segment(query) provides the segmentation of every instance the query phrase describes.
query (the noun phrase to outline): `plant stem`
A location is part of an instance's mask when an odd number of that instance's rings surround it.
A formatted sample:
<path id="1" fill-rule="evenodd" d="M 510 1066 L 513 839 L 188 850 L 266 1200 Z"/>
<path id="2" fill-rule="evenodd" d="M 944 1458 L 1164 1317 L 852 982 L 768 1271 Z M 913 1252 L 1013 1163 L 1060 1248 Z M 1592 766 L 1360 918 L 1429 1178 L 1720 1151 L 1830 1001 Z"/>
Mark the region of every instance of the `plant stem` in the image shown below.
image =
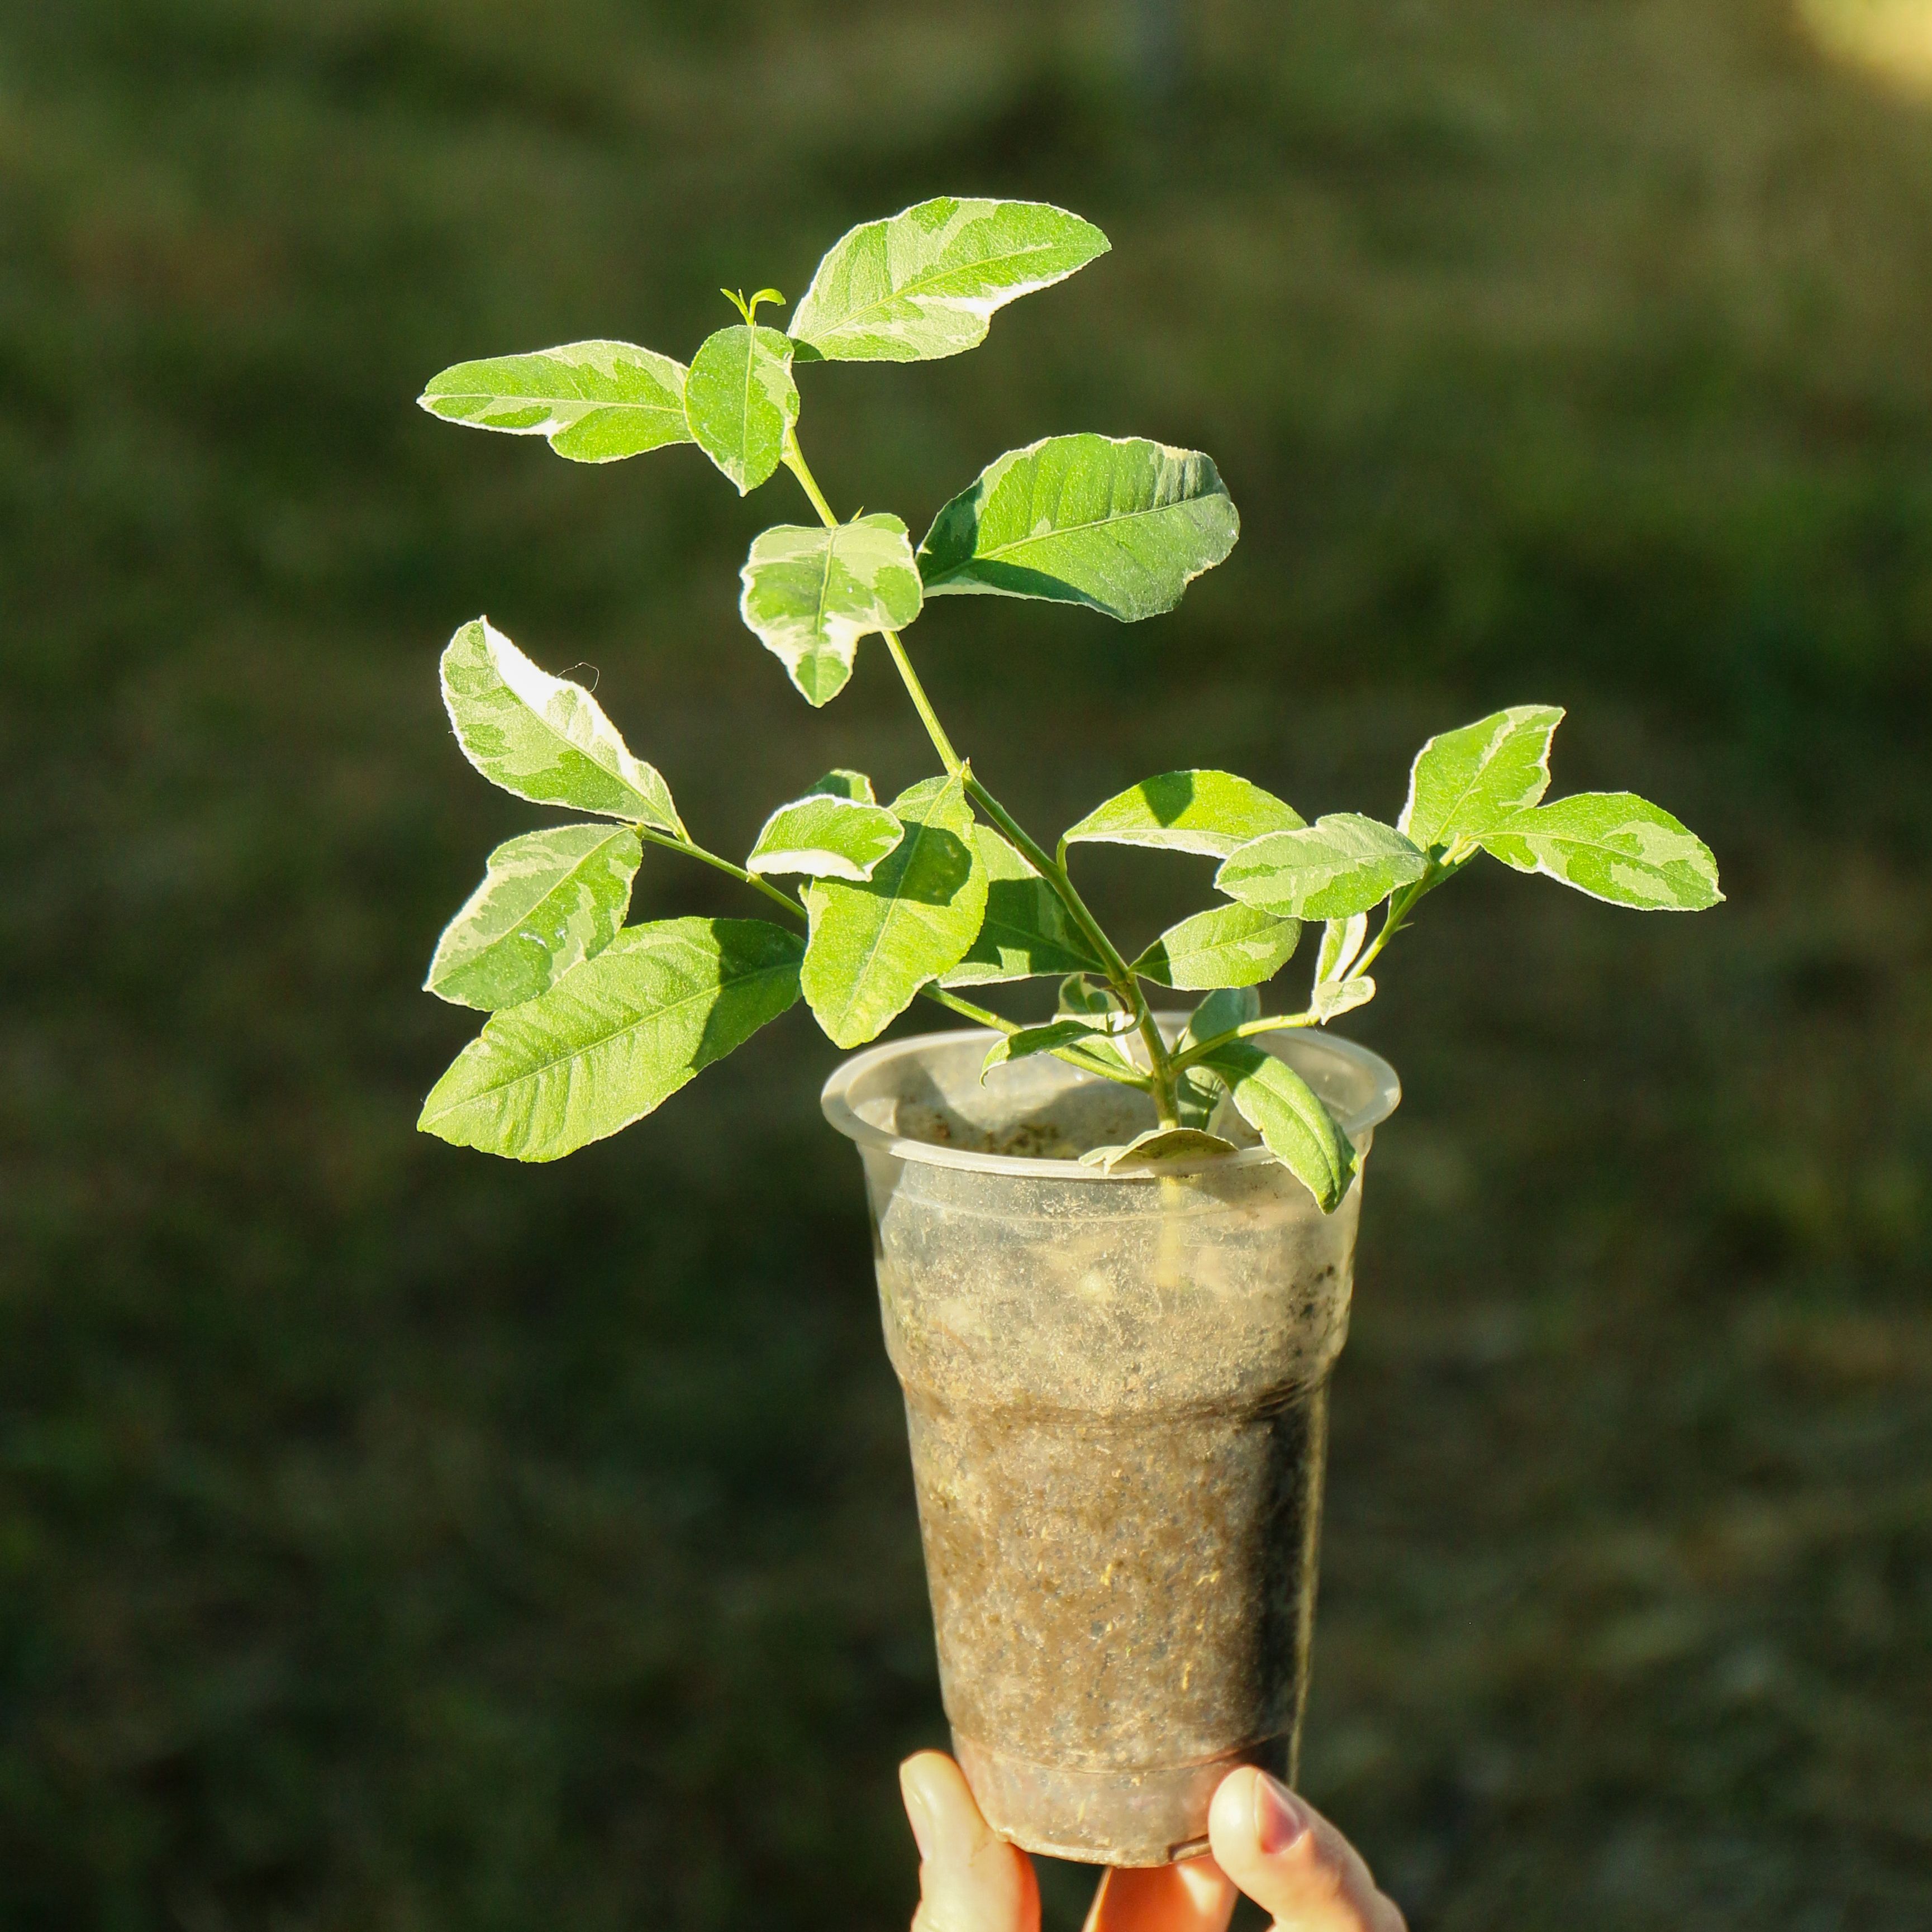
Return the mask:
<path id="1" fill-rule="evenodd" d="M 1151 1090 L 1162 1126 L 1177 1125 L 1172 1061 L 1138 980 L 1086 904 L 1061 860 L 1048 854 L 968 768 L 966 783 L 968 796 L 992 818 L 997 827 L 1039 872 L 1061 899 L 1078 926 L 1099 953 L 1114 989 L 1126 1001 L 1150 1056 Z"/>
<path id="2" fill-rule="evenodd" d="M 1296 1014 L 1266 1016 L 1196 1043 L 1172 1057 L 1169 1071 L 1176 1076 L 1231 1042 L 1272 1030 L 1312 1028 L 1322 1023 L 1311 1010 Z"/>
<path id="3" fill-rule="evenodd" d="M 959 776 L 964 764 L 956 752 L 912 666 L 898 632 L 888 629 L 881 633 L 903 682 L 949 776 Z"/>
<path id="4" fill-rule="evenodd" d="M 634 827 L 645 842 L 686 855 L 712 867 L 754 889 L 796 918 L 806 918 L 804 909 L 797 900 L 749 871 L 686 838 L 680 839 L 638 824 Z"/>
<path id="5" fill-rule="evenodd" d="M 898 632 L 888 629 L 881 632 L 904 685 L 949 776 L 958 776 L 964 764 L 952 746 L 912 665 Z M 835 530 L 841 525 L 806 461 L 794 430 L 788 430 L 782 461 L 801 485 L 825 527 Z"/>
<path id="6" fill-rule="evenodd" d="M 1359 976 L 1378 957 L 1392 938 L 1400 930 L 1407 915 L 1422 896 L 1450 875 L 1447 872 L 1430 874 L 1398 891 L 1390 900 L 1388 912 L 1374 940 L 1348 969 L 1348 977 Z"/>
<path id="7" fill-rule="evenodd" d="M 1150 1072 L 1148 1084 L 1162 1126 L 1178 1124 L 1171 1059 L 1137 979 L 1079 896 L 1062 862 L 1049 856 L 985 787 L 952 746 L 896 631 L 881 632 L 908 695 L 949 776 L 963 777 L 968 794 L 1043 878 L 1103 961 L 1110 982 L 1130 1010 L 1148 1054 Z M 840 523 L 809 468 L 794 430 L 788 429 L 782 461 L 800 484 L 825 528 L 838 529 Z M 1106 1071 L 1096 1064 L 1082 1058 L 1077 1062 L 1095 1071 Z M 1058 1056 L 1072 1060 L 1079 1050 L 1071 1048 Z"/>
<path id="8" fill-rule="evenodd" d="M 794 428 L 787 430 L 782 460 L 800 483 L 826 528 L 838 528 L 840 521 L 830 506 L 805 460 Z"/>
<path id="9" fill-rule="evenodd" d="M 931 982 L 920 989 L 926 996 L 940 1005 L 967 1018 L 1010 1036 L 1025 1029 L 1021 1024 L 962 998 Z M 1096 1056 L 1090 1058 L 1078 1043 L 1054 1051 L 1054 1056 L 1114 1082 L 1146 1090 L 1149 1083 L 1145 1077 Z"/>

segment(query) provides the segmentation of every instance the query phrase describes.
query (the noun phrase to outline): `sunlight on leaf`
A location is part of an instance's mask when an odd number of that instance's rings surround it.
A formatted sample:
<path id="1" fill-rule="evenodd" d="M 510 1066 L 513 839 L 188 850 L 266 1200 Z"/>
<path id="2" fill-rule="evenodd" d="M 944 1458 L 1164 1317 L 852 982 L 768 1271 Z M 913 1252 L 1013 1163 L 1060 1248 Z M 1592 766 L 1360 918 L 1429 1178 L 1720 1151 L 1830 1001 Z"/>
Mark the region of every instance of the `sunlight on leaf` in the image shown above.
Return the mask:
<path id="1" fill-rule="evenodd" d="M 489 780 L 524 800 L 640 822 L 676 836 L 683 832 L 668 787 L 655 769 L 634 758 L 591 695 L 576 684 L 544 674 L 484 617 L 459 628 L 441 657 L 440 671 L 445 704 L 459 745 L 470 762 Z"/>
<path id="2" fill-rule="evenodd" d="M 688 918 L 630 928 L 536 999 L 495 1015 L 440 1080 L 426 1100 L 418 1126 L 448 1142 L 527 1162 L 548 1162 L 616 1132 L 644 1115 L 796 1001 L 803 943 L 798 934 L 757 920 Z"/>
<path id="3" fill-rule="evenodd" d="M 516 434 L 544 436 L 556 453 L 574 460 L 596 463 L 615 460 L 692 439 L 685 410 L 686 368 L 673 359 L 628 344 L 587 340 L 539 352 L 458 364 L 431 379 L 418 401 L 424 409 L 445 420 Z"/>
<path id="4" fill-rule="evenodd" d="M 1228 556 L 1238 535 L 1239 518 L 1211 460 L 1144 440 L 1079 434 L 1049 438 L 998 458 L 971 487 L 942 508 L 920 549 L 919 562 L 927 595 L 991 594 L 1079 603 L 1126 622 L 1138 620 L 1174 608 L 1190 582 Z"/>
<path id="5" fill-rule="evenodd" d="M 607 824 L 566 826 L 527 834 L 499 845 L 488 857 L 485 878 L 442 934 L 424 982 L 424 988 L 454 1004 L 488 1011 L 508 1007 L 536 997 L 569 969 L 608 946 L 622 923 L 642 854 L 642 842 L 630 826 Z"/>
<path id="6" fill-rule="evenodd" d="M 824 359 L 904 361 L 946 357 L 971 348 L 986 338 L 991 315 L 1006 303 L 1065 278 L 1108 249 L 1107 238 L 1089 223 L 1043 202 L 939 198 L 852 230 L 827 252 L 794 315 L 790 333 Z"/>

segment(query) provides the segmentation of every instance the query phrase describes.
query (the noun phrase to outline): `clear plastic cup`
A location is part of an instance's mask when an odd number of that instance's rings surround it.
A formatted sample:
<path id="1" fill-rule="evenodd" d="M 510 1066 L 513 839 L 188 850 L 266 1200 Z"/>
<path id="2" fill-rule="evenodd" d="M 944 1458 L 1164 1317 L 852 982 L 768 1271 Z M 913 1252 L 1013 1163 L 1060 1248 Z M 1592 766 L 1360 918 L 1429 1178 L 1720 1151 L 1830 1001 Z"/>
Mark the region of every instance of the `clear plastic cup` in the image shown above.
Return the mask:
<path id="1" fill-rule="evenodd" d="M 1307 1678 L 1325 1450 L 1327 1378 L 1346 1334 L 1360 1184 L 1359 1159 L 1400 1096 L 1394 1070 L 1366 1050 L 1326 1034 L 1262 1036 L 1327 1102 L 1358 1149 L 1358 1178 L 1332 1215 L 1259 1148 L 1149 1173 L 1107 1174 L 1075 1156 L 1154 1124 L 1145 1097 L 1041 1055 L 980 1074 L 992 1035 L 976 1031 L 910 1037 L 843 1062 L 824 1090 L 826 1118 L 858 1144 L 866 1171 L 885 1341 L 904 1390 L 944 1700 L 957 1754 L 989 1822 L 1027 1850 L 1100 1864 L 1158 1865 L 1202 1850 L 1212 1791 L 1234 1764 L 1254 1762 L 1292 1777 Z"/>

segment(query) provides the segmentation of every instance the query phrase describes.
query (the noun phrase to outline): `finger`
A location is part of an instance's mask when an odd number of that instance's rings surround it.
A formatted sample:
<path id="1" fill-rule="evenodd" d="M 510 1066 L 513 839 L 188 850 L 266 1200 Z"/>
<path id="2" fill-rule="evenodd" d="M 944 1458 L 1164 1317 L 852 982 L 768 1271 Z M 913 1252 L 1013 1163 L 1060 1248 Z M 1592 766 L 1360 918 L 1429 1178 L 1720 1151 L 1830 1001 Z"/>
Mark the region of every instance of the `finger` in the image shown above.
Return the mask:
<path id="1" fill-rule="evenodd" d="M 1263 1772 L 1248 1766 L 1231 1773 L 1216 1792 L 1209 1820 L 1214 1858 L 1240 1889 L 1270 1913 L 1281 1932 L 1405 1932 L 1402 1913 L 1376 1887 L 1366 1864 L 1337 1829 L 1304 1801 Z"/>
<path id="2" fill-rule="evenodd" d="M 1036 1877 L 1028 1856 L 994 1834 L 982 1817 L 963 1774 L 951 1758 L 935 1750 L 917 1754 L 902 1765 L 899 1778 L 908 1815 L 920 1855 L 921 1900 L 913 1922 L 913 1932 L 1040 1932 L 1040 1904 Z"/>
<path id="3" fill-rule="evenodd" d="M 1236 1888 L 1211 1857 L 1202 1856 L 1170 1866 L 1146 1869 L 1114 1868 L 1104 1874 L 1085 1923 L 1084 1932 L 1226 1932 L 1238 1894 Z"/>

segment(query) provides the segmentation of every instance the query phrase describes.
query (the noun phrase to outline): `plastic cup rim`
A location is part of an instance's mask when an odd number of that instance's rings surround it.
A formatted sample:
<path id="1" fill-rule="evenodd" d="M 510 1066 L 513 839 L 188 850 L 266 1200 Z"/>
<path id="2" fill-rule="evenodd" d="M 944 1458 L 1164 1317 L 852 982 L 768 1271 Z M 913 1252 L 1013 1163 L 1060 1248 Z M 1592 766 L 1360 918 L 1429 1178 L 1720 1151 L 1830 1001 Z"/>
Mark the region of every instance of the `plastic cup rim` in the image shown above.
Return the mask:
<path id="1" fill-rule="evenodd" d="M 1113 1172 L 1074 1160 L 991 1154 L 919 1140 L 879 1127 L 860 1117 L 848 1096 L 859 1078 L 882 1063 L 928 1052 L 944 1043 L 972 1040 L 992 1044 L 999 1036 L 989 1028 L 964 1028 L 913 1034 L 855 1054 L 840 1061 L 821 1090 L 821 1109 L 830 1125 L 863 1149 L 883 1153 L 903 1161 L 1032 1179 L 1138 1184 L 1209 1171 L 1222 1172 L 1272 1163 L 1275 1158 L 1262 1146 L 1126 1172 Z M 1353 1140 L 1384 1122 L 1400 1104 L 1402 1090 L 1395 1069 L 1378 1054 L 1342 1036 L 1310 1030 L 1297 1033 L 1294 1043 L 1351 1063 L 1372 1076 L 1376 1088 L 1365 1104 L 1337 1121 Z M 1183 1024 L 1186 1015 L 1162 1013 L 1156 1017 Z"/>

